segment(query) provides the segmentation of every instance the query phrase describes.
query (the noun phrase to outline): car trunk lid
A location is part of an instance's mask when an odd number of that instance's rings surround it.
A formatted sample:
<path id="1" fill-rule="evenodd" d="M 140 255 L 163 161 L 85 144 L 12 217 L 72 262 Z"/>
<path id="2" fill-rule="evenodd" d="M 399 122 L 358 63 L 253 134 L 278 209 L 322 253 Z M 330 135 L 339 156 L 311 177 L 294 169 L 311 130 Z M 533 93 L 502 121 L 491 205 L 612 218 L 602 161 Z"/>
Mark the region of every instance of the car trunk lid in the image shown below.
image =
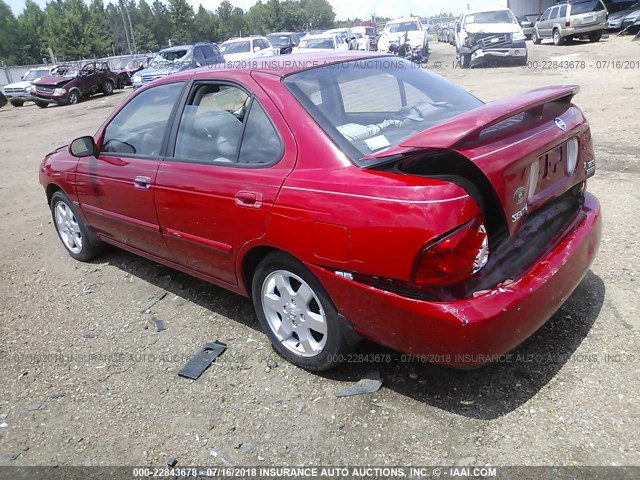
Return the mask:
<path id="1" fill-rule="evenodd" d="M 403 141 L 398 145 L 375 153 L 362 159 L 360 164 L 366 166 L 367 162 L 386 158 L 395 159 L 412 157 L 398 168 L 405 173 L 424 175 L 435 174 L 441 176 L 451 169 L 450 175 L 466 178 L 477 187 L 488 179 L 489 185 L 483 194 L 484 211 L 498 209 L 510 234 L 514 234 L 528 215 L 593 174 L 594 159 L 589 127 L 580 110 L 571 104 L 571 99 L 580 89 L 576 86 L 558 86 L 535 90 L 522 95 L 487 104 L 451 118 Z M 570 153 L 569 141 L 575 138 L 578 146 L 576 166 L 570 171 L 567 167 L 567 159 Z M 463 165 L 454 166 L 451 153 L 464 158 Z M 472 175 L 477 169 L 481 172 L 482 180 Z M 487 195 L 486 190 L 492 190 L 492 195 Z"/>

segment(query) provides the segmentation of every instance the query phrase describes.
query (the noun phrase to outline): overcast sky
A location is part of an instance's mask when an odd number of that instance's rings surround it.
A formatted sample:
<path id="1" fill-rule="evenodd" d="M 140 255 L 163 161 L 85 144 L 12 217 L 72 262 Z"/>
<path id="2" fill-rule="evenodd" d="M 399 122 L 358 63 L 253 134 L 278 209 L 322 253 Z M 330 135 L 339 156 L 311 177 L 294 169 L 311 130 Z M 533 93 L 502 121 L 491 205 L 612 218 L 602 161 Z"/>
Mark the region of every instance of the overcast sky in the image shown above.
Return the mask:
<path id="1" fill-rule="evenodd" d="M 327 0 L 332 4 L 338 20 L 349 18 L 368 18 L 373 13 L 379 16 L 394 18 L 412 13 L 423 16 L 446 12 L 460 13 L 466 9 L 467 4 L 474 8 L 506 6 L 506 0 L 441 0 L 437 1 L 429 0 L 401 0 L 395 2 L 391 0 Z M 206 8 L 213 11 L 219 6 L 221 0 L 187 0 L 196 10 L 201 3 Z M 9 4 L 16 15 L 23 11 L 25 0 L 3 0 Z M 232 4 L 247 10 L 256 3 L 255 0 L 231 0 Z M 48 1 L 45 0 L 36 0 L 37 3 L 44 7 Z M 105 0 L 105 3 L 116 3 L 112 1 Z M 149 4 L 153 0 L 147 0 Z"/>

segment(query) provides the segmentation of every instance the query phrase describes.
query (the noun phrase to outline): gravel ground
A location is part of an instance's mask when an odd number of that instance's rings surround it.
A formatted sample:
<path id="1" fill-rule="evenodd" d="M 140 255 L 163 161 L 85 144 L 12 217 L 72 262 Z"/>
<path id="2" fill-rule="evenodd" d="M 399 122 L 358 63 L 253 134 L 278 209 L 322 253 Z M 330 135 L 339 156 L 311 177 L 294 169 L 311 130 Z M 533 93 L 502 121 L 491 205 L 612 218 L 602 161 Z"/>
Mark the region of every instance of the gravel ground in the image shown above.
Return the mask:
<path id="1" fill-rule="evenodd" d="M 175 455 L 181 465 L 366 465 L 418 464 L 567 465 L 640 465 L 639 402 L 640 380 L 639 249 L 640 169 L 638 141 L 639 70 L 603 68 L 602 60 L 640 60 L 640 43 L 616 37 L 594 44 L 532 46 L 529 60 L 585 60 L 585 68 L 517 68 L 453 69 L 453 47 L 434 43 L 430 67 L 487 101 L 547 84 L 576 83 L 583 87 L 575 100 L 591 120 L 599 170 L 589 186 L 603 204 L 604 234 L 600 252 L 584 281 L 551 320 L 504 362 L 473 371 L 456 371 L 427 364 L 403 363 L 397 358 L 381 363 L 353 363 L 326 374 L 310 374 L 278 358 L 259 329 L 249 300 L 117 249 L 86 265 L 72 260 L 58 242 L 37 176 L 40 159 L 53 148 L 83 134 L 91 134 L 130 91 L 89 100 L 72 107 L 0 109 L 0 302 L 0 384 L 0 465 L 158 465 Z M 228 343 L 228 349 L 197 382 L 175 375 L 190 354 L 210 339 Z M 381 390 L 371 395 L 336 399 L 335 394 L 373 369 L 379 370 L 385 382 Z M 366 342 L 360 353 L 394 354 Z M 153 320 L 164 320 L 167 329 L 157 333 Z"/>

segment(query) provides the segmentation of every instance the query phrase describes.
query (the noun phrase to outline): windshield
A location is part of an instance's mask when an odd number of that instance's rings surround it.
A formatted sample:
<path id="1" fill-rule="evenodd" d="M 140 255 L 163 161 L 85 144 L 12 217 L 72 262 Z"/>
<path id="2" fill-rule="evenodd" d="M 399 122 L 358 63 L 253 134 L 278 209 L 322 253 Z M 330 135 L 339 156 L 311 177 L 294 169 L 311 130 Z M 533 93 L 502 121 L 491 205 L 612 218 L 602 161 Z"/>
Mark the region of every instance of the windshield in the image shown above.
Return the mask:
<path id="1" fill-rule="evenodd" d="M 54 75 L 66 77 L 75 77 L 79 76 L 79 71 L 77 68 L 71 67 L 58 67 L 55 72 Z"/>
<path id="2" fill-rule="evenodd" d="M 499 11 L 481 12 L 465 16 L 465 24 L 471 24 L 475 23 L 480 24 L 511 23 L 517 23 L 517 22 L 512 13 L 508 10 L 497 10 Z"/>
<path id="3" fill-rule="evenodd" d="M 417 22 L 400 22 L 398 23 L 391 23 L 387 24 L 389 33 L 395 33 L 401 32 L 414 31 L 419 30 Z"/>
<path id="4" fill-rule="evenodd" d="M 300 48 L 323 49 L 334 49 L 334 40 L 330 36 L 325 38 L 303 39 L 299 45 Z"/>
<path id="5" fill-rule="evenodd" d="M 291 40 L 290 36 L 286 35 L 277 35 L 269 34 L 271 35 L 267 35 L 267 37 L 273 46 L 279 47 L 286 46 L 290 45 L 292 43 Z"/>
<path id="6" fill-rule="evenodd" d="M 31 81 L 45 76 L 49 74 L 48 70 L 31 70 L 24 76 L 23 80 L 27 81 Z"/>
<path id="7" fill-rule="evenodd" d="M 242 53 L 250 52 L 250 42 L 247 40 L 243 41 L 237 41 L 221 44 L 220 50 L 223 54 L 227 54 Z"/>
<path id="8" fill-rule="evenodd" d="M 179 50 L 172 50 L 162 51 L 157 54 L 151 62 L 150 67 L 155 68 L 176 67 L 191 63 L 192 57 L 192 49 L 181 49 Z"/>
<path id="9" fill-rule="evenodd" d="M 587 13 L 595 11 L 600 11 L 605 9 L 604 5 L 602 4 L 600 0 L 592 0 L 584 2 L 576 3 L 571 4 L 571 15 L 575 15 Z"/>
<path id="10" fill-rule="evenodd" d="M 342 150 L 358 165 L 370 167 L 371 161 L 360 161 L 364 157 L 387 147 L 397 145 L 412 136 L 451 117 L 480 106 L 482 102 L 447 80 L 406 60 L 395 57 L 342 62 L 337 69 L 335 65 L 327 65 L 299 72 L 285 77 L 284 84 L 310 115 Z"/>
<path id="11" fill-rule="evenodd" d="M 362 33 L 356 32 L 352 34 L 354 35 L 353 36 L 358 39 L 364 38 L 364 35 Z"/>

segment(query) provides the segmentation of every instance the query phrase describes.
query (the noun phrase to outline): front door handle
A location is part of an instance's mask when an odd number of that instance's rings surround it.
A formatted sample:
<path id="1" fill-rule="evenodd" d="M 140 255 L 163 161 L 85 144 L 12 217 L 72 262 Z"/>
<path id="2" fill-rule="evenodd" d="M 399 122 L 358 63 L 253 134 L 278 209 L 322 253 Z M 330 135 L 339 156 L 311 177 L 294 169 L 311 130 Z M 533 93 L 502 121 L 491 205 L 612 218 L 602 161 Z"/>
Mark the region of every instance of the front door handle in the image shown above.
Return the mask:
<path id="1" fill-rule="evenodd" d="M 235 202 L 237 206 L 247 207 L 254 208 L 260 208 L 262 204 L 262 195 L 261 193 L 246 191 L 239 191 L 235 196 Z"/>
<path id="2" fill-rule="evenodd" d="M 146 176 L 136 176 L 134 180 L 134 184 L 135 188 L 146 189 L 150 189 L 151 187 L 151 178 Z"/>

